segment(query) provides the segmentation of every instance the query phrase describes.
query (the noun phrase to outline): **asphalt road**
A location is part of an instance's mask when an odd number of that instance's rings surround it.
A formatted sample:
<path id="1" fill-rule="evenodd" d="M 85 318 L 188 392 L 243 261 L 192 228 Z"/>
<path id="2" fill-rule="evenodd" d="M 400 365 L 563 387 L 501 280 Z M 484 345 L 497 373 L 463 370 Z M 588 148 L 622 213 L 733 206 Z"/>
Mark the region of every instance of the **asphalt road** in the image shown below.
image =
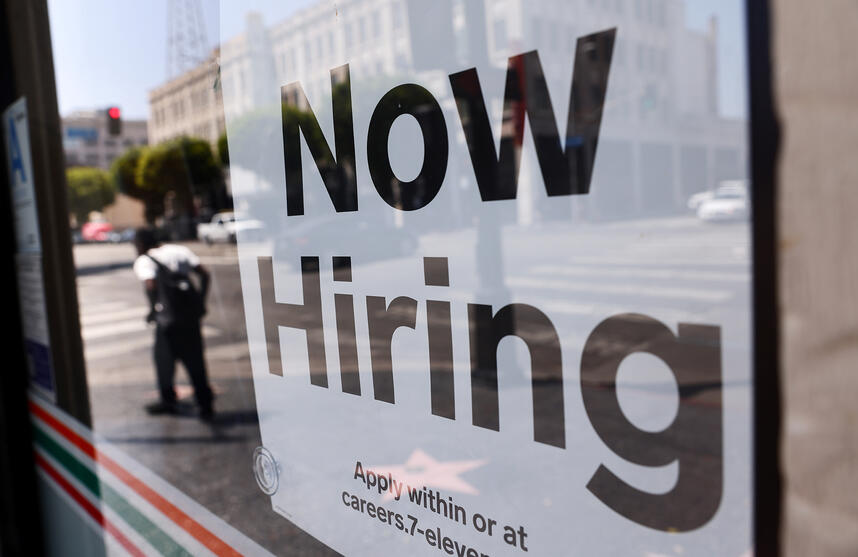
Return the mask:
<path id="1" fill-rule="evenodd" d="M 260 544 L 277 554 L 317 555 L 332 551 L 271 510 L 270 500 L 258 489 L 251 471 L 251 453 L 261 442 L 248 350 L 236 246 L 189 244 L 212 273 L 212 286 L 204 333 L 210 378 L 217 395 L 215 425 L 206 425 L 195 418 L 187 378 L 181 368 L 176 371 L 180 397 L 188 402 L 183 416 L 151 417 L 144 412 L 143 405 L 156 397 L 154 371 L 151 360 L 152 330 L 143 322 L 146 311 L 142 289 L 130 268 L 135 255 L 130 245 L 83 245 L 75 247 L 78 294 L 95 431 Z M 740 223 L 708 225 L 686 216 L 649 222 L 607 224 L 579 229 L 576 240 L 592 247 L 569 258 L 559 256 L 549 265 L 539 247 L 506 272 L 501 287 L 548 310 L 558 327 L 571 333 L 562 342 L 580 345 L 591 330 L 577 325 L 595 316 L 607 316 L 637 308 L 674 326 L 677 322 L 730 323 L 729 334 L 722 339 L 725 366 L 742 369 L 750 359 L 750 249 L 747 226 Z M 740 424 L 739 444 L 746 442 L 743 424 L 749 423 L 750 382 L 725 376 L 724 389 L 731 392 L 730 424 Z M 426 255 L 473 250 L 475 235 L 473 231 L 421 238 L 419 250 Z M 741 447 L 735 461 L 740 472 L 725 489 L 728 504 L 749 497 L 750 466 Z M 549 246 L 559 240 L 550 227 L 515 233 L 503 241 L 508 245 Z M 376 262 L 375 276 L 388 276 L 394 285 L 400 260 Z M 624 253 L 606 253 L 600 248 L 607 233 L 612 239 L 623 238 Z M 658 392 L 644 394 L 644 410 L 663 406 Z M 702 409 L 710 406 L 712 393 L 703 391 L 690 397 Z M 734 528 L 739 539 L 750 536 L 740 512 Z M 472 269 L 458 269 L 454 280 L 477 272 Z"/>
<path id="2" fill-rule="evenodd" d="M 210 379 L 216 395 L 216 417 L 212 426 L 197 420 L 189 381 L 181 365 L 177 365 L 177 392 L 182 403 L 182 416 L 149 416 L 143 404 L 157 399 L 152 353 L 153 329 L 144 322 L 147 311 L 142 286 L 133 274 L 134 247 L 129 244 L 107 245 L 77 245 L 74 250 L 81 321 L 93 422 L 96 433 L 115 445 L 261 545 L 276 554 L 301 555 L 336 554 L 271 510 L 270 499 L 261 492 L 253 479 L 251 455 L 261 443 L 246 340 L 245 321 L 235 245 L 189 243 L 189 247 L 198 254 L 212 275 L 208 314 L 205 318 L 203 332 Z"/>

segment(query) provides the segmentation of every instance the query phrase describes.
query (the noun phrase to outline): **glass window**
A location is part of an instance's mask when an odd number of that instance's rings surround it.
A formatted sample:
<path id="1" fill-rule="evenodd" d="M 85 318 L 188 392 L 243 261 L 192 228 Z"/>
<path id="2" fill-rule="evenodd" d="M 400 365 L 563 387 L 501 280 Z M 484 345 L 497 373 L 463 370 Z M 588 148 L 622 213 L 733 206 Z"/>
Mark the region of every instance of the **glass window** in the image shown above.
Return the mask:
<path id="1" fill-rule="evenodd" d="M 167 2 L 167 16 L 145 4 L 78 5 L 47 0 L 64 150 L 68 212 L 41 225 L 70 227 L 72 266 L 64 271 L 75 334 L 30 339 L 37 462 L 50 554 L 94 546 L 93 554 L 502 555 L 587 555 L 749 555 L 753 550 L 751 239 L 746 59 L 742 2 L 505 0 L 495 2 L 327 1 Z M 80 338 L 81 374 L 43 362 L 68 337 Z M 122 133 L 97 142 L 97 134 L 67 130 L 105 129 L 105 106 L 122 107 Z M 22 277 L 38 276 L 39 256 L 21 267 Z M 60 133 L 32 120 L 39 134 Z"/>

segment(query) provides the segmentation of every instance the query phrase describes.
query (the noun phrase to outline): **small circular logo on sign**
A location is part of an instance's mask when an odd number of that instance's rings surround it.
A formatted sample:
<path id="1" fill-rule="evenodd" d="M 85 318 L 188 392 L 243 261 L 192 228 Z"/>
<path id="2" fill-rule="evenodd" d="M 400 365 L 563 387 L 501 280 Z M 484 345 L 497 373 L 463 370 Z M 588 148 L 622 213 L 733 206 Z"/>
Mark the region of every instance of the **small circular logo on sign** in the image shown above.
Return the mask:
<path id="1" fill-rule="evenodd" d="M 273 495 L 277 490 L 279 486 L 279 474 L 277 464 L 272 454 L 266 449 L 260 446 L 255 449 L 253 455 L 253 463 L 254 475 L 257 483 L 261 490 L 267 495 Z"/>

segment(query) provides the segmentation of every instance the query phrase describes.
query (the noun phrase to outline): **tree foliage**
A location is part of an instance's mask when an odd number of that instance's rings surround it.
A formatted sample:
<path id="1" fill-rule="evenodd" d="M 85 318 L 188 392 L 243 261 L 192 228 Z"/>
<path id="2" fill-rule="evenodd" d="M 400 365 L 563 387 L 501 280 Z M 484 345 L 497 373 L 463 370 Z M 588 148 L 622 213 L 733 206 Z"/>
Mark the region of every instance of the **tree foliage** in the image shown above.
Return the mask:
<path id="1" fill-rule="evenodd" d="M 159 144 L 143 151 L 136 166 L 135 177 L 135 184 L 147 196 L 163 200 L 168 191 L 174 193 L 176 205 L 192 212 L 194 196 L 208 194 L 222 183 L 222 172 L 220 167 L 215 161 L 212 150 L 208 142 L 198 138 L 184 137 Z"/>
<path id="2" fill-rule="evenodd" d="M 88 221 L 89 214 L 94 211 L 99 211 L 115 201 L 116 189 L 107 172 L 98 168 L 84 167 L 76 167 L 67 169 L 68 199 L 69 209 L 76 219 L 79 226 Z"/>
<path id="3" fill-rule="evenodd" d="M 144 213 L 146 221 L 151 224 L 164 213 L 164 193 L 143 189 L 138 182 L 136 176 L 137 168 L 141 159 L 149 147 L 131 147 L 113 161 L 110 171 L 111 179 L 117 190 L 123 194 L 141 201 L 144 205 Z"/>

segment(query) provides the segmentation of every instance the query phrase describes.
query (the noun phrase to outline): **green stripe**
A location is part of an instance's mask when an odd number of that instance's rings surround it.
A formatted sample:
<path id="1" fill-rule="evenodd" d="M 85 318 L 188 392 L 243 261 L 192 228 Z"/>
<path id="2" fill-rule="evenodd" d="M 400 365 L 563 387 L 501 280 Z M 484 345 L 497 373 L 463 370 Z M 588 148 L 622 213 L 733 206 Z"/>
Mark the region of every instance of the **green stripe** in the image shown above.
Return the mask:
<path id="1" fill-rule="evenodd" d="M 189 553 L 143 514 L 136 509 L 124 498 L 106 483 L 102 483 L 94 472 L 83 464 L 42 429 L 34 424 L 34 436 L 36 443 L 47 452 L 94 495 L 103 501 L 128 523 L 135 530 L 163 555 L 192 557 Z"/>

